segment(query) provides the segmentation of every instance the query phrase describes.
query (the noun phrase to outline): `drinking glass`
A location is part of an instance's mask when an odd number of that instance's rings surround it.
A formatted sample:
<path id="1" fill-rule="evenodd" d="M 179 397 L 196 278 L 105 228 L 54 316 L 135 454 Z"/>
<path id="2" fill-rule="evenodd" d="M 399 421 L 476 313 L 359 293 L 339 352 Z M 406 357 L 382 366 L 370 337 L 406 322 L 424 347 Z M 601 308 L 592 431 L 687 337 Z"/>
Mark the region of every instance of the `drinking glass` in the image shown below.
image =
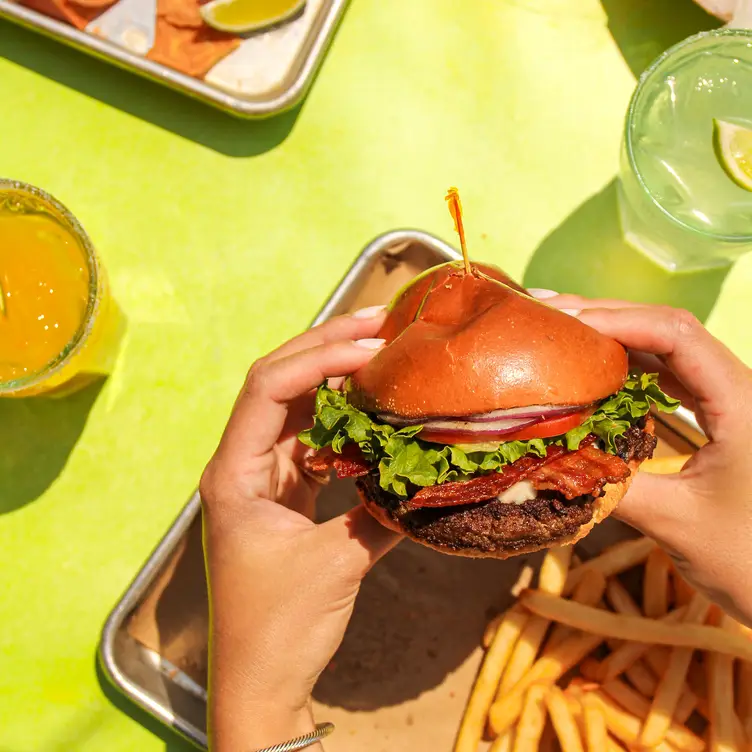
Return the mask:
<path id="1" fill-rule="evenodd" d="M 622 228 L 626 241 L 663 267 L 676 272 L 726 266 L 752 248 L 752 192 L 736 184 L 722 167 L 714 141 L 714 121 L 719 120 L 752 129 L 752 30 L 724 29 L 697 34 L 675 45 L 656 59 L 640 78 L 628 109 L 620 159 L 619 203 Z"/>

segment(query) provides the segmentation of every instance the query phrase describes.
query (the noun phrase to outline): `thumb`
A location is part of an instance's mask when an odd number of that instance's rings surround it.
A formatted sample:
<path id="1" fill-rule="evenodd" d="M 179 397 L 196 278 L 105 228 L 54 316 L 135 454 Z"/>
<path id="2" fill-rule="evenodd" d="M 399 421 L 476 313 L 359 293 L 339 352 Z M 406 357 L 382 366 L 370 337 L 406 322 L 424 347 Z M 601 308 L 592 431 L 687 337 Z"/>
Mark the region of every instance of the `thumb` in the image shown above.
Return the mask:
<path id="1" fill-rule="evenodd" d="M 645 472 L 638 472 L 629 490 L 614 512 L 614 517 L 634 527 L 666 548 L 673 551 L 685 551 L 695 530 L 693 522 L 693 505 L 684 480 L 680 474 L 662 475 Z"/>

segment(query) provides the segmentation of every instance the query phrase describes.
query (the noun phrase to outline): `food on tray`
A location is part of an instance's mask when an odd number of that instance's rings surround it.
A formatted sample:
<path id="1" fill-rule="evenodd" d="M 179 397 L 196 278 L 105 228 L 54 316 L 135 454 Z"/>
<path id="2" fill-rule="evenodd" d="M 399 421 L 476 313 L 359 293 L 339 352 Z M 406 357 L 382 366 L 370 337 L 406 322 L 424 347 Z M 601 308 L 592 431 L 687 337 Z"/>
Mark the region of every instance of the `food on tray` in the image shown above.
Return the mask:
<path id="1" fill-rule="evenodd" d="M 379 336 L 387 340 L 384 348 L 338 390 L 322 384 L 317 396 L 314 426 L 300 435 L 302 442 L 318 450 L 308 463 L 314 473 L 334 468 L 340 477 L 353 476 L 365 505 L 381 523 L 439 551 L 461 555 L 502 558 L 580 539 L 613 510 L 626 491 L 640 463 L 651 456 L 656 443 L 650 408 L 672 412 L 679 404 L 660 390 L 655 374 L 629 374 L 625 348 L 571 316 L 533 298 L 495 266 L 468 262 L 459 199 L 453 188 L 448 197 L 463 249 L 464 261 L 439 265 L 418 276 L 394 298 Z"/>
<path id="2" fill-rule="evenodd" d="M 215 30 L 203 25 L 198 27 L 190 25 L 194 7 L 198 10 L 198 5 L 194 3 L 184 5 L 184 17 L 177 16 L 175 0 L 168 0 L 174 15 L 166 16 L 158 15 L 154 47 L 147 53 L 146 57 L 156 62 L 176 69 L 195 77 L 202 77 L 218 62 L 241 44 L 242 39 Z"/>
<path id="3" fill-rule="evenodd" d="M 672 564 L 668 579 L 656 565 L 656 543 L 644 538 L 615 545 L 592 559 L 578 563 L 569 546 L 551 549 L 543 560 L 537 590 L 527 590 L 495 624 L 457 736 L 454 752 L 475 752 L 484 734 L 494 739 L 490 752 L 535 750 L 542 749 L 548 723 L 563 752 L 597 752 L 628 749 L 699 752 L 706 749 L 727 752 L 744 752 L 752 747 L 752 643 L 749 630 L 732 620 L 684 581 Z M 644 594 L 652 594 L 639 607 L 622 583 L 619 575 L 640 566 Z M 654 608 L 649 599 L 662 587 L 666 613 L 649 619 L 646 614 Z M 514 658 L 523 653 L 530 665 L 521 674 Z M 557 604 L 555 608 L 538 608 L 539 601 Z M 561 575 L 562 566 L 571 562 L 573 568 Z M 592 578 L 589 594 L 581 585 Z"/>
<path id="4" fill-rule="evenodd" d="M 93 20 L 114 4 L 115 0 L 103 0 L 103 2 L 96 2 L 96 0 L 87 0 L 83 3 L 77 3 L 70 0 L 20 0 L 21 4 L 38 12 L 69 24 L 79 29 L 83 29 Z"/>
<path id="5" fill-rule="evenodd" d="M 235 33 L 245 33 L 258 30 L 281 23 L 300 13 L 305 5 L 305 0 L 213 0 L 201 7 L 201 16 L 208 25 L 219 30 Z"/>
<path id="6" fill-rule="evenodd" d="M 215 0 L 203 7 L 198 0 L 158 0 L 154 45 L 145 53 L 147 58 L 192 76 L 202 78 L 221 60 L 242 44 L 243 38 L 236 34 L 274 26 L 292 18 L 305 6 L 305 0 Z M 88 26 L 117 2 L 114 0 L 18 0 L 25 6 L 83 30 L 88 28 L 99 34 L 95 24 Z"/>

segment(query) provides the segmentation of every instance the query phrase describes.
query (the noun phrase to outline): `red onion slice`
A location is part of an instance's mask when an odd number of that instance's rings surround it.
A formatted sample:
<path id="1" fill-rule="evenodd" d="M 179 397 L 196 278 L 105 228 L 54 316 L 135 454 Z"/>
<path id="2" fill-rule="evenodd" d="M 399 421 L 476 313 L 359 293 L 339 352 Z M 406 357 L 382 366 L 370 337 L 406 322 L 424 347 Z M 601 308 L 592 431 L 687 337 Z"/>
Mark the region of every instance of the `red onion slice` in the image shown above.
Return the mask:
<path id="1" fill-rule="evenodd" d="M 377 415 L 378 420 L 400 427 L 412 425 L 423 425 L 427 428 L 432 427 L 446 429 L 453 428 L 461 425 L 467 427 L 459 430 L 475 431 L 471 424 L 481 424 L 488 427 L 484 430 L 496 427 L 504 431 L 505 425 L 513 420 L 520 421 L 516 427 L 564 416 L 587 409 L 588 405 L 564 406 L 538 405 L 500 410 L 458 418 L 450 416 L 437 416 L 430 419 L 405 419 L 389 414 L 381 414 Z"/>
<path id="2" fill-rule="evenodd" d="M 484 432 L 503 433 L 515 431 L 541 422 L 540 418 L 515 419 L 488 421 L 443 420 L 437 421 L 427 421 L 423 425 L 425 431 L 437 431 L 457 433 L 480 433 Z"/>

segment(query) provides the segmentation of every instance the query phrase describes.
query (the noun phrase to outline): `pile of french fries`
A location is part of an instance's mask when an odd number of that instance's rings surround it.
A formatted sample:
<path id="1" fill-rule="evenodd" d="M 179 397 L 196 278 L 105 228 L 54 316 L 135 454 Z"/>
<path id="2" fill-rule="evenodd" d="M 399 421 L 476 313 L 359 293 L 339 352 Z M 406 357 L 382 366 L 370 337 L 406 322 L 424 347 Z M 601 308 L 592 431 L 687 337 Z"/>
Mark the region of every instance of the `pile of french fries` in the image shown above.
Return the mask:
<path id="1" fill-rule="evenodd" d="M 537 589 L 523 588 L 513 606 L 490 623 L 484 636 L 485 657 L 470 696 L 454 748 L 455 752 L 477 752 L 483 738 L 492 738 L 490 752 L 526 752 L 559 748 L 565 752 L 616 752 L 620 750 L 658 750 L 662 752 L 744 752 L 752 749 L 752 641 L 749 631 L 726 615 L 683 580 L 666 554 L 649 538 L 639 538 L 614 545 L 588 561 L 581 561 L 571 546 L 548 550 L 540 569 Z M 638 604 L 623 585 L 618 575 L 636 567 L 643 567 L 642 604 Z"/>

